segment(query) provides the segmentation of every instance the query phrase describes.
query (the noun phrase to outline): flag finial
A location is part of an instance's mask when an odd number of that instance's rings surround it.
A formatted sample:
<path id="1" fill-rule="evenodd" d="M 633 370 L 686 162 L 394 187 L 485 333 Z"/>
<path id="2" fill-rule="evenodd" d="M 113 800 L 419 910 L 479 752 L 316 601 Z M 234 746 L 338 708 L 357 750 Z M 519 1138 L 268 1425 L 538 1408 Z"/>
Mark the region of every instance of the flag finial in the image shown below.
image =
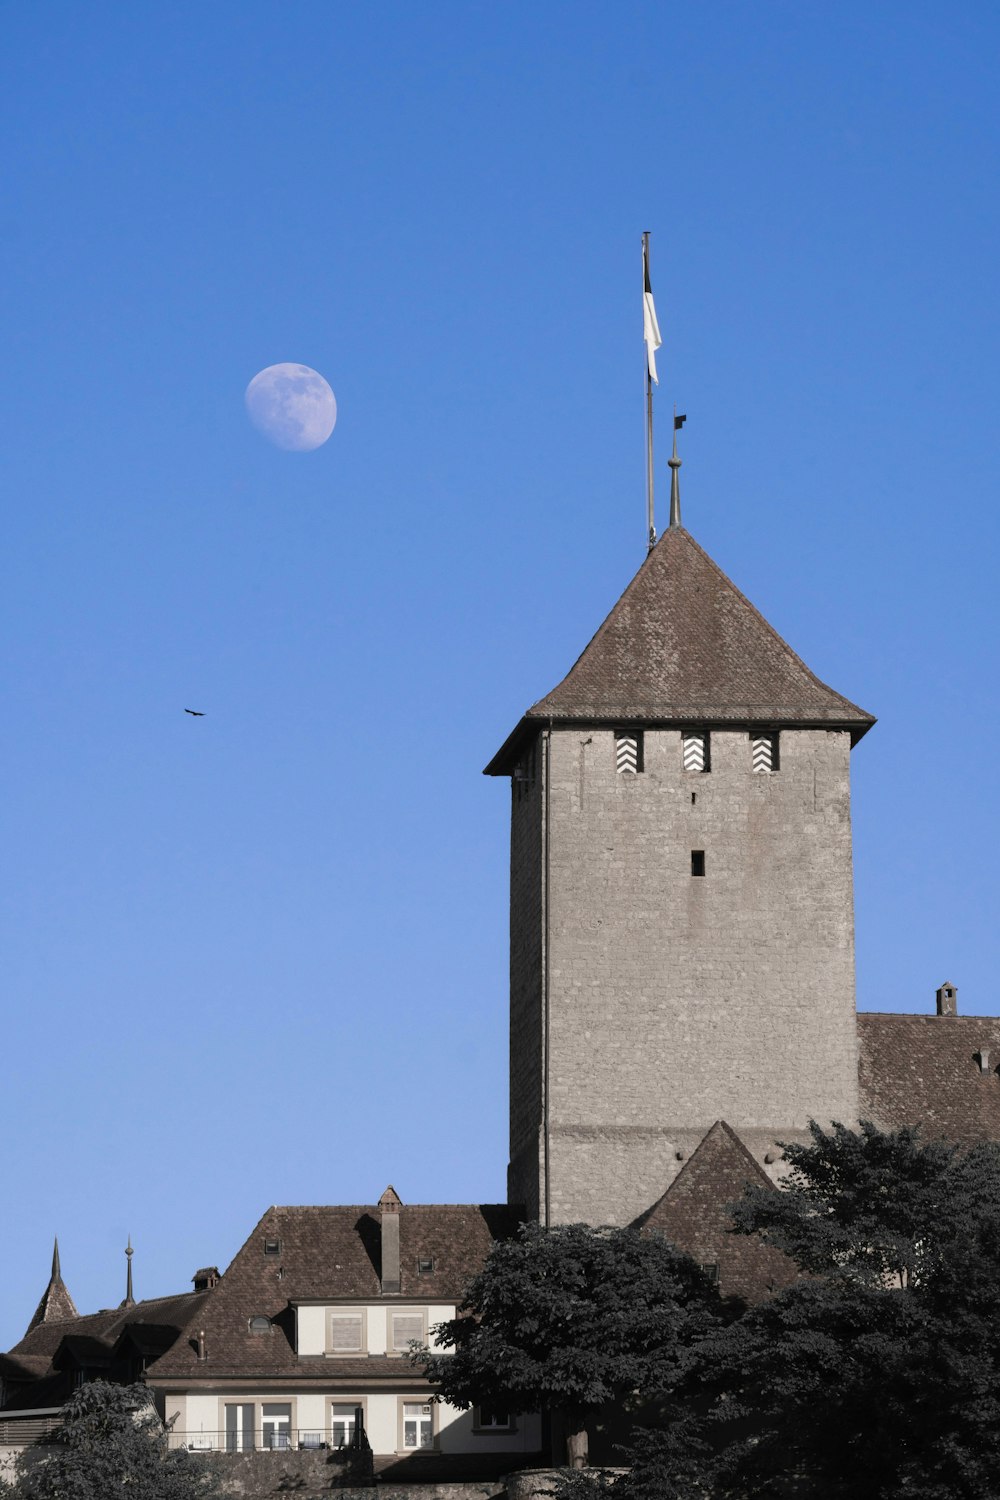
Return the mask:
<path id="1" fill-rule="evenodd" d="M 677 453 L 677 433 L 682 427 L 686 420 L 686 414 L 677 415 L 676 406 L 674 410 L 672 455 L 668 462 L 671 472 L 670 518 L 669 523 L 671 529 L 678 529 L 682 526 L 681 519 L 679 481 L 679 472 L 682 462 Z"/>

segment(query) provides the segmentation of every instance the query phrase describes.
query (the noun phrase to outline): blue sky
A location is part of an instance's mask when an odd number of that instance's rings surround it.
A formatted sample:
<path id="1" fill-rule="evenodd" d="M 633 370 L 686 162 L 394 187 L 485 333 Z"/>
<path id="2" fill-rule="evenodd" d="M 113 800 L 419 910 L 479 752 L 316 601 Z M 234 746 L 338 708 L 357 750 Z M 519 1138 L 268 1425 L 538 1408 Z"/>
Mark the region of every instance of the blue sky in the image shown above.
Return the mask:
<path id="1" fill-rule="evenodd" d="M 684 409 L 684 522 L 819 675 L 881 719 L 853 756 L 859 1001 L 864 1008 L 927 1010 L 947 977 L 966 1011 L 998 1011 L 997 851 L 998 257 L 997 9 L 989 4 L 506 4 L 43 4 L 6 8 L 0 62 L 4 394 L 2 847 L 0 913 L 5 1024 L 5 1200 L 0 1347 L 19 1337 L 44 1286 L 53 1233 L 81 1311 L 118 1302 L 131 1231 L 139 1296 L 182 1289 L 198 1265 L 227 1262 L 270 1202 L 371 1202 L 391 1180 L 405 1201 L 501 1200 L 506 1156 L 507 789 L 479 773 L 525 707 L 561 678 L 645 555 L 640 232 L 650 230 L 663 345 L 658 403 L 661 519 L 669 405 Z M 314 365 L 337 392 L 339 423 L 326 446 L 305 455 L 271 448 L 246 419 L 242 391 L 258 369 L 281 360 Z"/>

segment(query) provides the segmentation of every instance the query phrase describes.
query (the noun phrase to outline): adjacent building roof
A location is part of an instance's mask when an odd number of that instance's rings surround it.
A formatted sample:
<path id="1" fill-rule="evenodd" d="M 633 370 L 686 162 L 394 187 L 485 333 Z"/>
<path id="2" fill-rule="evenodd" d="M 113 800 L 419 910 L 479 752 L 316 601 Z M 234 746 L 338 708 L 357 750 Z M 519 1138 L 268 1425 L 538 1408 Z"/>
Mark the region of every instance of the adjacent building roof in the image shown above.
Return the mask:
<path id="1" fill-rule="evenodd" d="M 666 530 L 581 656 L 558 686 L 532 706 L 486 769 L 486 774 L 509 774 L 525 738 L 541 723 L 552 721 L 737 723 L 848 728 L 855 742 L 875 722 L 874 717 L 826 685 L 808 668 L 684 528 Z"/>
<path id="2" fill-rule="evenodd" d="M 722 1293 L 754 1303 L 797 1280 L 797 1268 L 785 1255 L 756 1236 L 733 1234 L 728 1207 L 740 1198 L 747 1183 L 775 1190 L 773 1183 L 731 1127 L 723 1121 L 715 1122 L 659 1201 L 637 1221 L 642 1228 L 660 1231 L 666 1238 L 702 1264 L 717 1265 Z"/>
<path id="3" fill-rule="evenodd" d="M 504 1205 L 462 1205 L 402 1206 L 393 1213 L 399 1220 L 400 1292 L 387 1298 L 381 1292 L 381 1220 L 377 1205 L 353 1206 L 273 1207 L 264 1214 L 204 1306 L 172 1348 L 150 1367 L 150 1381 L 191 1376 L 318 1374 L 330 1379 L 330 1360 L 297 1357 L 294 1346 L 294 1308 L 298 1303 L 372 1300 L 394 1305 L 435 1302 L 458 1303 L 470 1278 L 479 1271 L 493 1242 L 515 1233 L 519 1217 Z M 364 1359 L 360 1369 L 366 1376 L 414 1374 L 400 1359 Z M 271 1333 L 250 1333 L 252 1318 L 271 1319 Z M 351 1361 L 337 1361 L 337 1375 L 351 1376 Z M 199 1359 L 198 1338 L 204 1333 L 204 1359 Z"/>
<path id="4" fill-rule="evenodd" d="M 0 1374 L 11 1389 L 4 1410 L 59 1404 L 70 1392 L 63 1372 L 71 1366 L 107 1369 L 115 1365 L 124 1341 L 148 1357 L 167 1349 L 212 1294 L 193 1292 L 141 1301 L 125 1307 L 33 1323 L 21 1341 L 0 1358 Z"/>
<path id="5" fill-rule="evenodd" d="M 927 1138 L 942 1137 L 962 1145 L 984 1140 L 1000 1141 L 1000 1079 L 996 1076 L 1000 1058 L 1000 1017 L 858 1013 L 860 1114 L 885 1130 L 907 1125 L 919 1125 Z"/>
<path id="6" fill-rule="evenodd" d="M 61 1273 L 58 1239 L 55 1239 L 54 1244 L 50 1279 L 28 1326 L 28 1332 L 39 1324 L 59 1321 L 77 1316 L 77 1310 L 70 1294 L 62 1278 Z"/>

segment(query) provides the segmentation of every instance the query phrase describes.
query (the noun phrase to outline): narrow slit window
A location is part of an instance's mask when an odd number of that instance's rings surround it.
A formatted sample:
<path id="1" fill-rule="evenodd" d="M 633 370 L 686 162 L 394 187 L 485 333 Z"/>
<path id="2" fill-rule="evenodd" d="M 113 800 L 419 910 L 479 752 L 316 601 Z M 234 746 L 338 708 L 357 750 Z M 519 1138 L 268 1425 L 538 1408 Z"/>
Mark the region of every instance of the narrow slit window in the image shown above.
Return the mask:
<path id="1" fill-rule="evenodd" d="M 683 733 L 682 740 L 683 770 L 690 772 L 708 772 L 710 768 L 710 738 L 707 731 L 691 731 Z"/>
<path id="2" fill-rule="evenodd" d="M 635 729 L 616 731 L 615 739 L 616 757 L 616 769 L 619 774 L 637 774 L 643 772 L 643 731 Z"/>
<path id="3" fill-rule="evenodd" d="M 771 774 L 779 770 L 779 740 L 776 732 L 751 735 L 752 772 L 756 774 Z"/>
<path id="4" fill-rule="evenodd" d="M 694 877 L 704 877 L 706 873 L 705 850 L 691 850 L 691 875 Z"/>

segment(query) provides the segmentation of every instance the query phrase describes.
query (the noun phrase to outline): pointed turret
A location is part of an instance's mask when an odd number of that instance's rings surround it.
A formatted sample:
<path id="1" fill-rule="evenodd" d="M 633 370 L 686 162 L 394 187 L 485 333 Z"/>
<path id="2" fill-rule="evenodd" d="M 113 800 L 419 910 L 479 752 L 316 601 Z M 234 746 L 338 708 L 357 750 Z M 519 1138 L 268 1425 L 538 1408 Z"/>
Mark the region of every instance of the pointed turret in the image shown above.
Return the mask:
<path id="1" fill-rule="evenodd" d="M 71 1296 L 62 1278 L 58 1242 L 55 1238 L 49 1283 L 28 1326 L 26 1333 L 42 1323 L 53 1323 L 77 1317 L 78 1313 Z"/>

